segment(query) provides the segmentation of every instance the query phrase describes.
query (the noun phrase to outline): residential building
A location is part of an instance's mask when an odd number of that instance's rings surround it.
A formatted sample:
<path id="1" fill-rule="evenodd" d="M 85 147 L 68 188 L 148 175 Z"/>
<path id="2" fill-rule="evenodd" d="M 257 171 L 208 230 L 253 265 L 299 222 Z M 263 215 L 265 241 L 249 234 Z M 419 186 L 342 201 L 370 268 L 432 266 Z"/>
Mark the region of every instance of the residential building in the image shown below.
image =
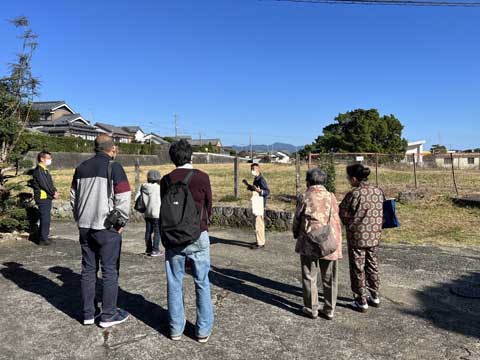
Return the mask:
<path id="1" fill-rule="evenodd" d="M 39 114 L 38 121 L 31 122 L 28 127 L 33 130 L 52 136 L 69 136 L 76 137 L 88 140 L 93 140 L 98 134 L 97 129 L 91 125 L 89 121 L 83 118 L 81 114 L 77 113 L 63 100 L 56 101 L 34 102 L 32 105 L 32 109 Z"/>
<path id="2" fill-rule="evenodd" d="M 95 125 L 98 129 L 99 132 L 107 134 L 112 137 L 115 142 L 124 143 L 131 143 L 134 138 L 134 136 L 126 131 L 121 127 L 119 127 L 112 125 L 104 123 L 98 123 L 98 121 Z"/>
<path id="3" fill-rule="evenodd" d="M 146 134 L 144 137 L 144 143 L 148 144 L 152 144 L 169 145 L 170 143 L 165 140 L 160 136 L 158 134 L 151 132 L 153 133 Z"/>
<path id="4" fill-rule="evenodd" d="M 455 152 L 457 153 L 439 154 L 433 156 L 434 162 L 434 166 L 438 167 L 451 168 L 453 163 L 454 169 L 480 169 L 480 153 L 469 153 Z"/>
<path id="5" fill-rule="evenodd" d="M 137 142 L 138 143 L 144 143 L 145 141 L 145 137 L 147 134 L 138 126 L 123 126 L 122 129 L 126 132 L 133 136 L 133 141 Z"/>
<path id="6" fill-rule="evenodd" d="M 407 162 L 410 163 L 423 164 L 424 145 L 426 144 L 426 140 L 422 140 L 420 141 L 410 142 L 408 143 L 406 152 L 407 158 Z"/>

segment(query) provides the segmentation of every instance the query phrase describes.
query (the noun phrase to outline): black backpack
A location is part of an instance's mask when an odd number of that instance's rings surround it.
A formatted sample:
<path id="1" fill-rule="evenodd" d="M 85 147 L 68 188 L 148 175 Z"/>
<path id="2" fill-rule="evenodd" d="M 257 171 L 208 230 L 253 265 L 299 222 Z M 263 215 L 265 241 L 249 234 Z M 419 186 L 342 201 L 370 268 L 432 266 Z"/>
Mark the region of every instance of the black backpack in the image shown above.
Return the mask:
<path id="1" fill-rule="evenodd" d="M 193 197 L 188 186 L 196 170 L 191 170 L 187 175 L 183 181 L 172 183 L 170 176 L 168 174 L 165 178 L 167 189 L 162 199 L 160 215 L 161 229 L 161 240 L 165 248 L 169 248 L 182 247 L 191 244 L 199 238 L 201 233 L 200 224 L 200 214 L 196 205 Z"/>

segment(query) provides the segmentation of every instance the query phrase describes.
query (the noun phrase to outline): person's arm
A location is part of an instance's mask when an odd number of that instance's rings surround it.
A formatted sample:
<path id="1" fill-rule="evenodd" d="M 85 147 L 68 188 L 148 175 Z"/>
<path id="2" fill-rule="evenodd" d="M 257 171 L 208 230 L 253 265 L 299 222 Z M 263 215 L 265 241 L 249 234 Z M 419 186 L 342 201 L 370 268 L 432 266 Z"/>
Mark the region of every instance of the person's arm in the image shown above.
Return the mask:
<path id="1" fill-rule="evenodd" d="M 300 231 L 300 227 L 302 219 L 303 212 L 305 207 L 305 204 L 303 200 L 303 196 L 302 196 L 298 198 L 297 202 L 296 209 L 293 221 L 292 229 L 294 237 L 296 240 L 298 238 Z"/>
<path id="2" fill-rule="evenodd" d="M 259 186 L 260 192 L 259 190 L 259 195 L 263 197 L 268 197 L 270 193 L 270 191 L 268 187 L 268 185 L 264 177 L 261 177 L 260 180 Z"/>
<path id="3" fill-rule="evenodd" d="M 212 193 L 210 180 L 208 175 L 206 175 L 206 182 L 205 197 L 205 201 L 208 217 L 208 223 L 210 223 L 212 216 L 212 212 L 213 204 L 212 197 L 213 199 Z"/>
<path id="4" fill-rule="evenodd" d="M 346 225 L 350 224 L 356 213 L 358 209 L 359 201 L 358 195 L 353 192 L 349 192 L 342 201 L 339 208 L 340 217 L 343 224 Z"/>
<path id="5" fill-rule="evenodd" d="M 39 186 L 41 190 L 45 191 L 49 196 L 54 197 L 55 193 L 54 187 L 52 182 L 50 178 L 47 175 L 46 171 L 42 168 L 38 168 L 37 178 L 38 186 Z"/>
<path id="6" fill-rule="evenodd" d="M 114 196 L 114 208 L 119 211 L 126 220 L 128 220 L 130 214 L 131 192 L 131 188 L 124 170 L 122 166 L 118 163 L 113 162 L 112 167 L 113 192 Z"/>
<path id="7" fill-rule="evenodd" d="M 78 219 L 77 214 L 76 204 L 77 204 L 76 198 L 77 196 L 77 170 L 75 170 L 70 189 L 70 203 L 75 221 L 79 220 Z"/>

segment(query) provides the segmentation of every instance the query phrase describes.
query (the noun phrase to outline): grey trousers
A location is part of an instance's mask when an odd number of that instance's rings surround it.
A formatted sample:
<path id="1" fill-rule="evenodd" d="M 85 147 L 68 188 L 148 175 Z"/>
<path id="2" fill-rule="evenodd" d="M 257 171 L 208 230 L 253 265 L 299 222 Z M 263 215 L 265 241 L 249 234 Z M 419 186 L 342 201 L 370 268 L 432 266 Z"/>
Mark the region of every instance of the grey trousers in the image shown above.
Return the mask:
<path id="1" fill-rule="evenodd" d="M 338 265 L 338 261 L 317 259 L 309 256 L 301 255 L 302 279 L 304 306 L 315 315 L 318 314 L 318 309 L 319 305 L 318 296 L 317 277 L 320 270 L 323 285 L 324 299 L 324 310 L 329 311 L 334 311 L 336 304 L 337 297 L 338 277 L 337 271 Z"/>

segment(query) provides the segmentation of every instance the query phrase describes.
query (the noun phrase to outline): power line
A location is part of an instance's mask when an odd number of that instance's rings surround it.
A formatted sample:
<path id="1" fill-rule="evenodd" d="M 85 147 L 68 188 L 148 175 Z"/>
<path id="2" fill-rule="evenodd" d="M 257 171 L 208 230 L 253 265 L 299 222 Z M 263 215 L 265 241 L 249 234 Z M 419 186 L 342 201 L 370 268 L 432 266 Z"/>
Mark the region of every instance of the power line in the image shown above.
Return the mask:
<path id="1" fill-rule="evenodd" d="M 402 6 L 413 6 L 436 7 L 480 7 L 480 2 L 476 1 L 446 1 L 438 0 L 440 1 L 432 0 L 259 0 L 262 1 L 270 1 L 283 2 L 300 3 L 323 4 L 369 5 L 379 5 Z"/>

